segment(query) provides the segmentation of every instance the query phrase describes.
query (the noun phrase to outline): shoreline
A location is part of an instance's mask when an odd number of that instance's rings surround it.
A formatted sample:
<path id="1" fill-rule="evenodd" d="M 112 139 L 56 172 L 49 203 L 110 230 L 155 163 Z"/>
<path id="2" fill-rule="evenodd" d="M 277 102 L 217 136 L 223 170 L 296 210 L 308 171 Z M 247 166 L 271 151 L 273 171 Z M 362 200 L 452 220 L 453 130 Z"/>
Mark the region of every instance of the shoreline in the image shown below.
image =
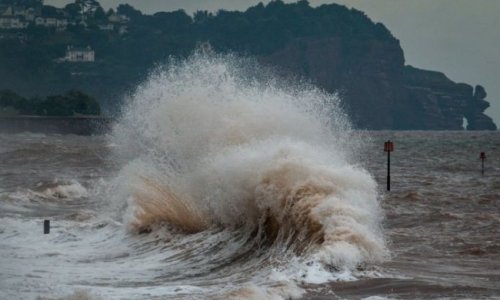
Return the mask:
<path id="1" fill-rule="evenodd" d="M 0 133 L 14 134 L 26 132 L 50 134 L 71 134 L 88 136 L 89 135 L 100 135 L 107 134 L 116 118 L 96 116 L 47 116 L 25 115 L 14 115 L 12 116 L 0 116 Z M 367 129 L 357 129 L 354 131 L 381 132 L 392 132 L 396 131 L 413 132 L 427 132 L 431 131 L 452 132 L 477 132 L 482 130 L 403 130 L 383 129 L 379 130 Z M 498 130 L 483 130 L 489 132 L 497 132 Z"/>
<path id="2" fill-rule="evenodd" d="M 62 134 L 89 135 L 100 135 L 108 132 L 114 120 L 113 118 L 94 116 L 71 116 L 67 117 L 51 116 L 38 116 L 25 115 L 21 116 L 0 116 L 0 133 L 18 133 L 27 132 L 51 134 L 49 133 Z"/>

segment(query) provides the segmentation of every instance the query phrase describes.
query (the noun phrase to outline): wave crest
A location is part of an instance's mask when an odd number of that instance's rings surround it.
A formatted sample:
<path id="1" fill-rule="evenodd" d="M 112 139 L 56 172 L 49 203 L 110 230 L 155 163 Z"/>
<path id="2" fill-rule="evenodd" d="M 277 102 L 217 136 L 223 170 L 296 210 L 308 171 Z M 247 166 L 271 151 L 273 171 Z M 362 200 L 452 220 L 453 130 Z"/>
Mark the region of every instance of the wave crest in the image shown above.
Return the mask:
<path id="1" fill-rule="evenodd" d="M 134 212 L 131 223 L 137 232 L 151 231 L 157 224 L 165 224 L 183 233 L 196 233 L 216 227 L 244 232 L 260 246 L 277 252 L 291 252 L 295 256 L 314 260 L 336 268 L 354 268 L 360 264 L 379 261 L 386 257 L 387 252 L 381 226 L 382 214 L 378 201 L 377 188 L 372 176 L 356 164 L 356 154 L 363 140 L 352 131 L 336 97 L 304 83 L 288 83 L 273 76 L 267 71 L 257 72 L 253 61 L 226 55 L 209 55 L 197 53 L 185 61 L 173 61 L 169 66 L 159 68 L 132 96 L 122 117 L 114 129 L 112 142 L 120 146 L 118 155 L 131 162 L 123 169 L 120 177 L 128 180 L 123 186 L 132 195 Z"/>

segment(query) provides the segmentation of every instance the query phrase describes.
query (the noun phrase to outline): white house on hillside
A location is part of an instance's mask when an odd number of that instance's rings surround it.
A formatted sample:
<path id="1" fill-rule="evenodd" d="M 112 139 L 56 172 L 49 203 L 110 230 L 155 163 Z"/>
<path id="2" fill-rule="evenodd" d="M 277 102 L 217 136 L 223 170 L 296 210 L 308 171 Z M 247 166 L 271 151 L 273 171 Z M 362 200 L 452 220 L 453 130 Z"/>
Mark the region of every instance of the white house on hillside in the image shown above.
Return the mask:
<path id="1" fill-rule="evenodd" d="M 66 19 L 62 19 L 47 17 L 49 18 L 40 17 L 36 17 L 35 20 L 35 25 L 38 26 L 50 27 L 61 28 L 66 28 L 66 27 L 68 24 L 68 20 Z"/>
<path id="2" fill-rule="evenodd" d="M 1 18 L 0 16 L 0 29 L 24 29 L 28 27 L 29 23 L 23 21 L 16 17 L 6 17 L 2 16 Z"/>
<path id="3" fill-rule="evenodd" d="M 29 8 L 13 6 L 7 6 L 2 9 L 1 10 L 0 17 L 5 18 L 13 18 L 28 21 L 34 21 L 37 11 L 33 8 Z"/>
<path id="4" fill-rule="evenodd" d="M 108 17 L 108 21 L 112 23 L 126 23 L 130 21 L 130 20 L 127 16 L 115 13 L 114 13 L 109 16 Z"/>
<path id="5" fill-rule="evenodd" d="M 90 48 L 90 46 L 84 47 L 86 48 L 81 48 L 70 46 L 68 46 L 66 51 L 66 55 L 62 60 L 62 61 L 71 62 L 94 62 L 95 60 L 95 51 Z"/>
<path id="6" fill-rule="evenodd" d="M 98 25 L 99 29 L 103 31 L 113 31 L 114 29 L 114 25 L 110 23 L 106 24 L 104 24 Z"/>

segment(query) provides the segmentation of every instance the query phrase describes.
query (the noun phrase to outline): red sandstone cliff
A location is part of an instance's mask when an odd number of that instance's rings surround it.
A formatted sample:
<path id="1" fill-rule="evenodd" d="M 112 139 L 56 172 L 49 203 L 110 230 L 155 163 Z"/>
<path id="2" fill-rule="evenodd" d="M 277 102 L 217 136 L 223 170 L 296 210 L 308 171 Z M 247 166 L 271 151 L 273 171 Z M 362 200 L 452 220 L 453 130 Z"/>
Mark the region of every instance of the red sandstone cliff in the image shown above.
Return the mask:
<path id="1" fill-rule="evenodd" d="M 404 54 L 397 40 L 383 41 L 373 39 L 369 40 L 349 40 L 333 37 L 318 39 L 297 39 L 271 54 L 260 57 L 262 62 L 276 67 L 284 73 L 298 74 L 312 80 L 312 82 L 330 92 L 338 92 L 341 96 L 346 109 L 357 127 L 373 129 L 406 129 L 459 130 L 463 129 L 463 118 L 467 119 L 468 125 L 467 130 L 495 130 L 496 126 L 490 118 L 483 113 L 489 105 L 484 88 L 477 86 L 475 93 L 472 87 L 466 84 L 453 82 L 442 73 L 418 69 L 404 64 Z"/>

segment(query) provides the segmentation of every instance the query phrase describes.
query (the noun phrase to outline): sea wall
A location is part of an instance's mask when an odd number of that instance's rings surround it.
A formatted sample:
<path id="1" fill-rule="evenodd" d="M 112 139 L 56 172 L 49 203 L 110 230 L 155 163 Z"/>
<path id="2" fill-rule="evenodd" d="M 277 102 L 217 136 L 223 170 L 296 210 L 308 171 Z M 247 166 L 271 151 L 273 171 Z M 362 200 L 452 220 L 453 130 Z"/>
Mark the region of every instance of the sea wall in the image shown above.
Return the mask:
<path id="1" fill-rule="evenodd" d="M 26 132 L 50 134 L 64 134 L 87 135 L 93 135 L 104 134 L 111 128 L 112 118 L 96 117 L 51 117 L 29 116 L 15 116 L 13 117 L 0 117 L 0 133 L 19 133 Z"/>

